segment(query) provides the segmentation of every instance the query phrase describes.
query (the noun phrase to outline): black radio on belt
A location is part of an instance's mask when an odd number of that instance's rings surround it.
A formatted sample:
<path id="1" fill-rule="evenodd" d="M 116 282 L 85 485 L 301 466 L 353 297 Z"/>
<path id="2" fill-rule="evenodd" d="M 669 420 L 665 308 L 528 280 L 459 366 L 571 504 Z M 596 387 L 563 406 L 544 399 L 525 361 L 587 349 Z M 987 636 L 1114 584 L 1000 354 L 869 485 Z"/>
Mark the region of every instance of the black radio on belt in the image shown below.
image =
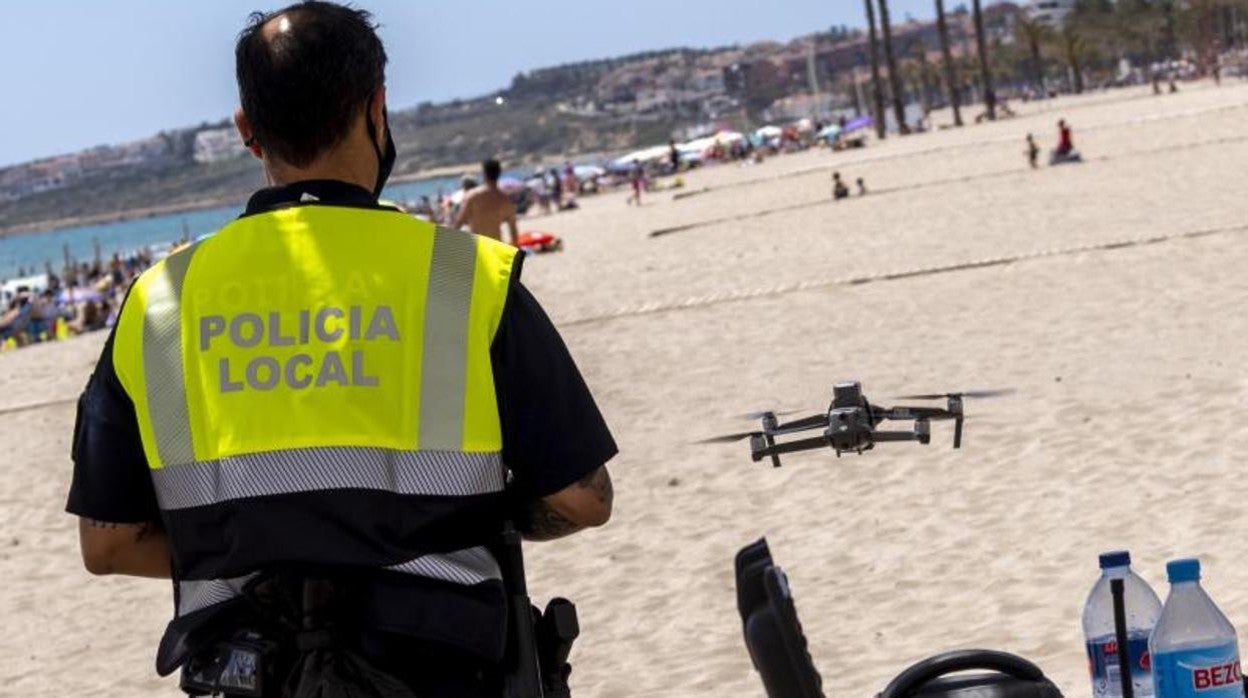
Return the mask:
<path id="1" fill-rule="evenodd" d="M 180 688 L 190 696 L 218 695 L 261 698 L 271 682 L 276 680 L 274 675 L 278 645 L 251 631 L 240 631 L 232 639 L 219 643 L 211 650 L 199 653 L 183 666 L 180 679 Z"/>

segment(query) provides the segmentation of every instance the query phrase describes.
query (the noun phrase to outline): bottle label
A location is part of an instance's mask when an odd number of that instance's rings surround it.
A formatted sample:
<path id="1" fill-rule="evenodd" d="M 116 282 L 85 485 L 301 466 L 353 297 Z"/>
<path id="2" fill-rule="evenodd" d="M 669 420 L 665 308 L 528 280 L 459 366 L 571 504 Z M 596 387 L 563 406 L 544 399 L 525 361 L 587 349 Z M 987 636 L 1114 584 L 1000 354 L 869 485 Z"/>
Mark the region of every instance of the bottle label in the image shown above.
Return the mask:
<path id="1" fill-rule="evenodd" d="M 1117 641 L 1113 636 L 1106 638 L 1098 638 L 1087 643 L 1089 666 L 1093 687 L 1093 697 L 1113 696 L 1121 696 L 1121 677 Z M 1128 637 L 1129 666 L 1131 671 L 1131 679 L 1137 696 L 1143 692 L 1139 688 L 1151 687 L 1151 664 L 1148 646 L 1148 634 L 1134 633 Z"/>
<path id="2" fill-rule="evenodd" d="M 1159 653 L 1153 658 L 1154 668 L 1155 694 L 1158 698 L 1181 698 L 1198 696 L 1202 698 L 1243 698 L 1244 692 L 1240 662 L 1236 643 L 1232 641 L 1218 646 Z"/>

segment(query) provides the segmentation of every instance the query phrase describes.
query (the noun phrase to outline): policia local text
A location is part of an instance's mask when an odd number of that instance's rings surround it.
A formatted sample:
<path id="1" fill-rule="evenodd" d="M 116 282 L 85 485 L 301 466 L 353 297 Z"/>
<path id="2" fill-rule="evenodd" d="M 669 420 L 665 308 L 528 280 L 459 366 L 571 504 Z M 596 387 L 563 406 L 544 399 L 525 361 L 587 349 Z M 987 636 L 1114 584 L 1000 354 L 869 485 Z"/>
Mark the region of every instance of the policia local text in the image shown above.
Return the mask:
<path id="1" fill-rule="evenodd" d="M 351 341 L 399 341 L 400 336 L 393 312 L 389 306 L 380 305 L 368 310 L 356 305 L 348 308 L 328 307 L 300 310 L 292 317 L 276 311 L 267 313 L 267 320 L 257 313 L 241 313 L 230 318 L 220 315 L 207 315 L 198 319 L 200 352 L 211 351 L 215 342 L 227 342 L 238 348 L 249 349 L 264 345 L 271 347 L 307 346 L 316 343 L 331 345 L 345 337 Z M 344 361 L 343 352 L 335 349 L 326 349 L 314 353 L 296 353 L 283 360 L 273 356 L 255 356 L 240 368 L 228 357 L 219 359 L 219 388 L 222 393 L 240 392 L 248 388 L 261 391 L 272 390 L 282 383 L 294 390 L 332 386 L 376 387 L 379 383 L 378 376 L 367 374 L 363 350 L 352 350 Z"/>

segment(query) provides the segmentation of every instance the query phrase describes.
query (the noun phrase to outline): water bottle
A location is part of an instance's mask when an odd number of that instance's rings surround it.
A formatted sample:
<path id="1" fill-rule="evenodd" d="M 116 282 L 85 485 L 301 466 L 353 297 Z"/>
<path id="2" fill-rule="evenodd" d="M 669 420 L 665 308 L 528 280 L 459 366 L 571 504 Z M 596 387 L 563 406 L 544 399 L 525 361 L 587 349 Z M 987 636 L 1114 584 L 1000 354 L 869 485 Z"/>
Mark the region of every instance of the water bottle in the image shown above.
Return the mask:
<path id="1" fill-rule="evenodd" d="M 1200 586 L 1200 565 L 1197 559 L 1178 559 L 1166 564 L 1171 590 L 1149 643 L 1153 663 L 1153 673 L 1156 698 L 1183 698 L 1199 696 L 1203 698 L 1243 698 L 1244 694 L 1235 629 Z"/>
<path id="2" fill-rule="evenodd" d="M 1127 625 L 1129 662 L 1134 697 L 1145 698 L 1153 697 L 1153 681 L 1150 674 L 1149 637 L 1161 613 L 1161 602 L 1148 584 L 1130 569 L 1130 554 L 1126 551 L 1106 552 L 1100 556 L 1101 575 L 1090 592 L 1084 607 L 1082 622 L 1089 660 L 1093 698 L 1118 698 L 1123 695 L 1110 580 L 1119 579 L 1123 581 L 1123 594 Z"/>

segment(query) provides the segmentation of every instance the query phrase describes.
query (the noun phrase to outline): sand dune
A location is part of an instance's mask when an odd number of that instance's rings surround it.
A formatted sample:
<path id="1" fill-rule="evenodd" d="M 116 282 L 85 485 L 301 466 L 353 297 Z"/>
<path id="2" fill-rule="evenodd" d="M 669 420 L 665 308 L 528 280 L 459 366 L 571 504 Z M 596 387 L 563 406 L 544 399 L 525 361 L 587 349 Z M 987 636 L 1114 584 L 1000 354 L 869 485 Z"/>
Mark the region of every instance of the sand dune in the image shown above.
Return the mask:
<path id="1" fill-rule="evenodd" d="M 812 650 L 830 695 L 872 695 L 910 662 L 945 649 L 980 645 L 1014 651 L 1037 661 L 1071 695 L 1087 694 L 1079 614 L 1100 550 L 1129 546 L 1143 575 L 1160 588 L 1166 558 L 1195 553 L 1206 562 L 1206 585 L 1234 622 L 1248 623 L 1248 546 L 1237 536 L 1241 455 L 1248 446 L 1248 378 L 1240 358 L 1248 335 L 1248 222 L 1237 186 L 1248 158 L 1248 85 L 1196 86 L 1162 97 L 1130 90 L 1021 106 L 1018 119 L 888 141 L 856 153 L 808 152 L 749 167 L 720 167 L 688 175 L 689 198 L 655 193 L 640 210 L 625 206 L 623 193 L 587 199 L 582 210 L 540 222 L 567 238 L 566 252 L 528 260 L 525 278 L 560 324 L 615 431 L 623 453 L 612 465 L 617 484 L 617 518 L 602 531 L 530 548 L 531 589 L 537 596 L 568 595 L 580 605 L 583 637 L 575 652 L 574 688 L 583 696 L 761 695 L 740 638 L 731 571 L 735 550 L 764 534 L 791 577 Z M 172 605 L 167 584 L 89 577 L 78 564 L 73 521 L 62 514 L 74 406 L 64 402 L 0 417 L 0 502 L 7 524 L 0 539 L 1 695 L 170 695 L 172 683 L 153 679 L 154 646 Z M 932 445 L 887 447 L 857 459 L 815 453 L 789 457 L 781 470 L 750 463 L 744 446 L 698 446 L 696 439 L 747 426 L 730 416 L 760 407 L 821 408 L 835 380 L 857 378 L 876 399 L 907 392 L 994 386 L 1018 387 L 1013 397 L 971 404 L 964 449 L 951 451 L 949 429 L 935 427 Z M 104 340 L 98 336 L 0 356 L 0 409 L 75 397 Z M 1059 116 L 1071 121 L 1087 164 L 1031 172 L 1022 157 L 1026 132 L 1051 143 Z M 827 202 L 832 170 L 867 179 L 870 196 Z M 887 280 L 894 273 L 1002 257 L 1014 263 Z M 1076 250 L 1160 236 L 1165 241 L 1104 249 Z M 653 230 L 693 224 L 692 228 L 653 239 Z"/>

